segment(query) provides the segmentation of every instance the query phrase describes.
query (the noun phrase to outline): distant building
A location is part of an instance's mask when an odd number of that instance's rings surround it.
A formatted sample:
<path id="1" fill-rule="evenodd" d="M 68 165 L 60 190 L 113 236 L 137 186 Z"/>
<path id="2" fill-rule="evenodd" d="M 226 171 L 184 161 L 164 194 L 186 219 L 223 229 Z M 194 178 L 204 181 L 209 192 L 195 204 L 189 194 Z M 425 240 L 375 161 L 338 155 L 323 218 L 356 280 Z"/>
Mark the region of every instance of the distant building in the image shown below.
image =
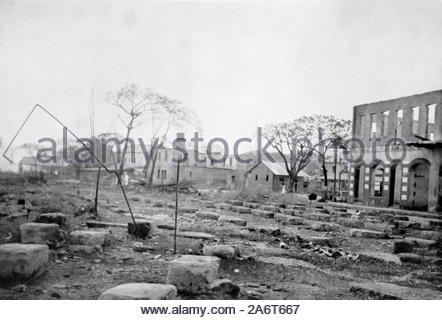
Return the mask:
<path id="1" fill-rule="evenodd" d="M 41 164 L 39 164 L 36 158 L 37 157 L 28 156 L 27 157 L 23 157 L 18 166 L 19 166 L 19 173 L 38 172 L 41 168 Z"/>
<path id="2" fill-rule="evenodd" d="M 42 172 L 49 175 L 61 175 L 72 174 L 72 168 L 68 167 L 62 167 L 62 161 L 58 161 L 57 163 L 50 162 L 46 163 L 39 162 L 36 157 L 27 156 L 22 158 L 22 159 L 18 164 L 18 169 L 19 173 L 23 173 Z"/>
<path id="3" fill-rule="evenodd" d="M 350 202 L 361 202 L 366 205 L 385 206 L 395 206 L 409 209 L 435 211 L 442 212 L 442 90 L 384 101 L 355 106 L 353 110 L 353 136 L 363 142 L 363 150 L 357 142 L 352 145 L 351 152 L 351 158 L 355 161 L 359 158 L 358 163 L 353 163 L 350 170 L 349 191 Z M 372 141 L 368 140 L 374 135 L 379 138 L 374 151 Z M 392 161 L 400 158 L 405 157 L 400 161 Z M 374 153 L 377 159 L 372 159 Z"/>
<path id="4" fill-rule="evenodd" d="M 246 171 L 245 188 L 252 188 L 259 185 L 270 192 L 277 192 L 281 191 L 284 184 L 287 191 L 289 183 L 289 176 L 284 164 L 279 162 L 262 161 Z M 309 189 L 309 180 L 310 176 L 302 169 L 299 173 L 294 186 L 294 192 L 301 193 L 307 193 Z"/>
<path id="5" fill-rule="evenodd" d="M 186 150 L 187 155 L 187 159 L 184 163 L 180 164 L 180 181 L 191 181 L 200 186 L 211 186 L 224 187 L 228 189 L 233 189 L 237 188 L 242 184 L 243 176 L 242 171 L 236 169 L 236 163 L 230 154 L 225 161 L 220 162 L 216 159 L 222 159 L 223 155 L 218 152 L 212 152 L 212 160 L 204 153 L 199 151 L 197 155 L 194 150 L 186 148 L 184 144 L 181 147 Z M 177 164 L 175 160 L 182 157 L 183 153 L 172 148 L 163 146 L 159 148 L 152 178 L 153 185 L 161 185 L 172 184 L 176 182 Z M 126 160 L 125 170 L 133 172 L 132 176 L 142 180 L 147 180 L 152 172 L 152 163 L 149 164 L 147 172 L 145 172 L 146 159 L 140 146 L 135 146 L 134 159 L 130 158 L 130 154 L 126 155 Z M 150 154 L 150 147 L 146 146 L 146 150 Z"/>

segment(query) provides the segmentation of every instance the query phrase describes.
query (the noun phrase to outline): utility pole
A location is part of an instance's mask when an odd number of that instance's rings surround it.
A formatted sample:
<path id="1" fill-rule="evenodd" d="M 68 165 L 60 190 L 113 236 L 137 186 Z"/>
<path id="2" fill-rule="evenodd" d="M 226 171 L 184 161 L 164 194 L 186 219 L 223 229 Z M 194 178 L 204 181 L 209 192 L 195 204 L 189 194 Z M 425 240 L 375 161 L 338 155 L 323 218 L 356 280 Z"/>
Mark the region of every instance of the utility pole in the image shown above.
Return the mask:
<path id="1" fill-rule="evenodd" d="M 333 202 L 336 202 L 336 187 L 337 169 L 337 157 L 338 147 L 335 148 L 334 157 L 334 173 L 333 190 Z"/>
<path id="2" fill-rule="evenodd" d="M 99 184 L 101 168 L 101 167 L 102 166 L 98 167 L 97 177 L 96 184 L 95 202 L 94 209 L 94 213 L 97 214 L 98 212 L 98 200 Z"/>
<path id="3" fill-rule="evenodd" d="M 181 160 L 179 159 L 178 158 L 177 169 L 176 185 L 175 204 L 175 221 L 174 240 L 174 254 L 178 253 L 177 252 L 177 238 L 178 218 L 178 206 L 179 186 L 179 182 L 180 164 Z"/>

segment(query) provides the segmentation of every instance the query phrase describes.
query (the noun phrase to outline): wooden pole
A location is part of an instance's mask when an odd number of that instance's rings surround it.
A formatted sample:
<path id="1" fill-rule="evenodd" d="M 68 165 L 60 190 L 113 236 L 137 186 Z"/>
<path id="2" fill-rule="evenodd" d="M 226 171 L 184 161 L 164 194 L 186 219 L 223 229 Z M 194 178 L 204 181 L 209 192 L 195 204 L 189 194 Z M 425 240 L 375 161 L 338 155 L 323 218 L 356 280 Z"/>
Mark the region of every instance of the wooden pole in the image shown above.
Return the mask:
<path id="1" fill-rule="evenodd" d="M 95 202 L 94 209 L 96 215 L 98 212 L 98 197 L 99 187 L 99 183 L 100 177 L 101 167 L 98 167 L 97 178 L 96 185 Z"/>
<path id="2" fill-rule="evenodd" d="M 177 168 L 176 187 L 175 209 L 175 221 L 174 240 L 174 254 L 178 253 L 177 252 L 177 238 L 178 218 L 178 204 L 179 186 L 179 182 L 180 164 L 180 160 L 178 160 Z"/>

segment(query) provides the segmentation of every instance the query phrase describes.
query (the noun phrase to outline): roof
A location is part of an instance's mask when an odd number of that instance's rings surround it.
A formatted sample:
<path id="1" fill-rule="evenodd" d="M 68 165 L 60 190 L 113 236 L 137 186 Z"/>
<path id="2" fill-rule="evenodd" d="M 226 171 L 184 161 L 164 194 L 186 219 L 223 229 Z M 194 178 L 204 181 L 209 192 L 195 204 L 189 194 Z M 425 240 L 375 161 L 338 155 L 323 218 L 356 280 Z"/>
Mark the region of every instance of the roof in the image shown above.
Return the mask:
<path id="1" fill-rule="evenodd" d="M 286 169 L 284 164 L 282 163 L 266 161 L 262 161 L 262 162 L 274 175 L 287 176 L 288 176 L 288 173 Z"/>
<path id="2" fill-rule="evenodd" d="M 262 164 L 268 168 L 274 175 L 281 176 L 288 176 L 288 172 L 287 171 L 284 163 L 279 162 L 261 161 L 263 162 L 259 163 L 246 172 L 250 172 L 255 169 L 258 165 Z M 311 177 L 303 170 L 302 170 L 298 173 L 298 177 L 301 177 L 306 178 Z"/>
<path id="3" fill-rule="evenodd" d="M 26 156 L 25 158 L 24 156 L 20 162 L 20 164 L 25 165 L 37 165 L 37 159 L 34 157 L 30 156 Z"/>

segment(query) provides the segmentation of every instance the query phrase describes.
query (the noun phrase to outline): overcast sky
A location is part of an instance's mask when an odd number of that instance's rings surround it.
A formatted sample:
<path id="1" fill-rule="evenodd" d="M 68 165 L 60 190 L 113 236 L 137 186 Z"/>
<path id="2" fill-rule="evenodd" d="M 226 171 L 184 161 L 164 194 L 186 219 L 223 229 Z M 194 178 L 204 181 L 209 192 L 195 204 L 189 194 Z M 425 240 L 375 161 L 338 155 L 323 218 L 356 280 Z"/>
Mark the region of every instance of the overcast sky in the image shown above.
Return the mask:
<path id="1" fill-rule="evenodd" d="M 237 3 L 223 2 L 164 3 L 139 1 L 40 1 L 36 2 L 0 0 L 0 135 L 5 145 L 30 109 L 37 103 L 47 107 L 82 136 L 90 135 L 91 90 L 93 86 L 97 132 L 122 130 L 113 109 L 104 99 L 107 92 L 116 90 L 129 83 L 151 88 L 181 101 L 196 112 L 202 120 L 202 133 L 205 139 L 217 136 L 231 141 L 242 136 L 254 137 L 257 125 L 288 120 L 306 114 L 321 113 L 351 119 L 353 105 L 442 89 L 442 1 L 401 1 L 393 2 L 325 1 Z M 19 142 L 35 142 L 41 137 L 49 135 L 59 138 L 62 130 L 46 117 L 37 115 L 19 138 Z M 147 139 L 145 128 L 141 127 L 134 135 Z"/>

